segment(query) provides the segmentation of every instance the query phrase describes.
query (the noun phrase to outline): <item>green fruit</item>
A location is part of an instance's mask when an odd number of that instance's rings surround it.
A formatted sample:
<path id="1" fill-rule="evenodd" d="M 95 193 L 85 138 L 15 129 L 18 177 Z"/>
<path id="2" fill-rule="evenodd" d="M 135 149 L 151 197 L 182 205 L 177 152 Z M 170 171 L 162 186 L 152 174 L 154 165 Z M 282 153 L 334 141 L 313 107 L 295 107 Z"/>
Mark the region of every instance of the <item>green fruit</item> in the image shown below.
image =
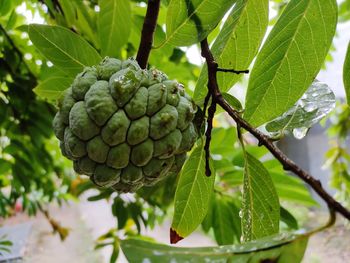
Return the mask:
<path id="1" fill-rule="evenodd" d="M 116 169 L 119 169 L 124 168 L 128 165 L 129 161 L 129 157 L 131 149 L 129 145 L 127 143 L 123 143 L 110 149 L 107 160 L 107 165 Z"/>
<path id="2" fill-rule="evenodd" d="M 103 128 L 102 131 L 102 137 L 103 139 L 108 145 L 112 146 L 117 145 L 125 141 L 130 124 L 130 121 L 123 110 L 121 109 L 115 113 Z"/>
<path id="3" fill-rule="evenodd" d="M 153 115 L 151 119 L 150 136 L 151 137 L 155 140 L 157 140 L 163 137 L 168 134 L 175 129 L 178 123 L 179 123 L 178 118 L 178 113 L 175 107 L 174 107 L 170 105 L 165 105 L 161 110 L 154 115 Z"/>
<path id="4" fill-rule="evenodd" d="M 147 88 L 143 87 L 140 87 L 128 104 L 125 107 L 125 111 L 130 119 L 133 120 L 137 119 L 145 115 L 148 103 L 148 92 Z"/>
<path id="5" fill-rule="evenodd" d="M 151 116 L 165 106 L 167 97 L 167 90 L 165 85 L 160 83 L 161 84 L 155 84 L 148 88 L 148 95 L 147 116 Z"/>
<path id="6" fill-rule="evenodd" d="M 177 107 L 177 111 L 179 115 L 179 120 L 177 124 L 177 127 L 182 131 L 186 129 L 191 121 L 193 120 L 195 112 L 192 102 L 187 99 L 188 98 L 182 97 L 181 96 L 179 103 Z"/>
<path id="7" fill-rule="evenodd" d="M 78 101 L 80 102 L 75 103 L 70 112 L 69 117 L 69 126 L 73 133 L 81 139 L 84 140 L 88 140 L 95 136 L 95 135 L 99 134 L 99 128 L 90 118 L 87 112 L 83 101 Z"/>
<path id="8" fill-rule="evenodd" d="M 113 74 L 121 69 L 121 61 L 117 59 L 111 58 L 106 58 L 97 66 L 96 66 L 98 77 L 99 79 L 106 80 L 108 81 Z"/>
<path id="9" fill-rule="evenodd" d="M 151 139 L 147 139 L 147 140 L 133 147 L 130 158 L 132 163 L 137 166 L 143 166 L 145 165 L 152 159 L 154 150 L 154 143 Z"/>
<path id="10" fill-rule="evenodd" d="M 140 82 L 141 78 L 138 73 L 139 72 L 132 70 L 134 69 L 126 68 L 112 75 L 109 81 L 109 85 L 111 94 L 116 101 L 116 102 L 119 107 L 123 107 L 133 96 L 136 92 L 140 86 Z"/>
<path id="11" fill-rule="evenodd" d="M 194 144 L 197 138 L 197 133 L 194 125 L 191 121 L 190 123 L 186 129 L 182 132 L 182 136 L 181 143 L 176 152 L 177 153 L 181 153 L 186 152 L 190 150 Z"/>
<path id="12" fill-rule="evenodd" d="M 63 96 L 63 98 L 60 102 L 59 100 L 59 106 L 60 110 L 59 112 L 63 123 L 68 124 L 69 122 L 69 118 L 70 112 L 73 106 L 76 102 L 76 101 L 73 97 L 72 93 L 72 89 L 71 87 L 67 89 Z"/>
<path id="13" fill-rule="evenodd" d="M 62 120 L 60 112 L 57 112 L 57 113 L 54 118 L 53 123 L 53 129 L 56 137 L 60 140 L 64 140 L 65 125 L 64 124 L 63 120 Z"/>
<path id="14" fill-rule="evenodd" d="M 100 187 L 109 187 L 121 193 L 137 191 L 140 187 L 153 185 L 170 175 L 176 175 L 181 169 L 186 158 L 186 154 L 193 146 L 197 138 L 197 134 L 193 121 L 196 108 L 191 99 L 185 92 L 183 86 L 176 81 L 171 80 L 163 73 L 157 70 L 142 70 L 134 59 L 123 61 L 112 58 L 106 58 L 98 66 L 85 68 L 83 72 L 77 75 L 71 86 L 65 93 L 59 104 L 59 110 L 54 119 L 53 126 L 56 137 L 60 140 L 60 146 L 62 154 L 74 162 L 74 170 L 78 173 L 88 175 L 93 182 Z"/>
<path id="15" fill-rule="evenodd" d="M 130 163 L 129 164 L 126 168 L 125 167 L 122 171 L 121 176 L 121 181 L 124 183 L 132 185 L 136 183 L 136 184 L 143 180 L 143 175 L 142 168 L 137 167 Z"/>
<path id="16" fill-rule="evenodd" d="M 98 165 L 95 170 L 93 176 L 93 182 L 97 184 L 98 186 L 103 187 L 108 187 L 112 186 L 116 184 L 120 181 L 120 174 L 121 172 L 122 171 L 111 168 L 106 165 Z"/>
<path id="17" fill-rule="evenodd" d="M 94 84 L 97 80 L 97 73 L 95 69 L 93 68 L 86 68 L 82 73 L 78 74 L 73 83 L 72 88 L 72 96 L 77 100 L 83 100 L 86 93 L 89 90 L 90 86 Z"/>
<path id="18" fill-rule="evenodd" d="M 98 163 L 105 163 L 109 150 L 109 146 L 102 140 L 101 136 L 97 136 L 87 142 L 87 151 L 89 158 Z"/>
<path id="19" fill-rule="evenodd" d="M 65 130 L 64 136 L 64 140 L 65 152 L 71 159 L 77 159 L 86 155 L 86 152 L 85 143 L 72 133 L 71 129 L 67 127 Z"/>
<path id="20" fill-rule="evenodd" d="M 78 165 L 81 172 L 81 174 L 85 174 L 89 176 L 92 175 L 93 175 L 94 172 L 97 164 L 92 160 L 89 157 L 85 156 L 87 157 L 80 158 L 78 161 L 77 165 Z"/>
<path id="21" fill-rule="evenodd" d="M 148 138 L 149 130 L 149 118 L 146 116 L 145 116 L 140 119 L 136 120 L 132 122 L 129 128 L 127 137 L 127 141 L 129 144 L 130 145 L 134 145 L 138 144 L 142 142 L 146 139 Z"/>
<path id="22" fill-rule="evenodd" d="M 155 148 L 154 152 L 154 156 L 162 159 L 164 158 L 168 158 L 174 155 L 174 153 L 178 150 L 181 143 L 182 137 L 181 131 L 177 129 L 176 129 L 163 138 L 154 142 L 154 148 Z"/>
<path id="23" fill-rule="evenodd" d="M 116 112 L 118 108 L 114 100 L 109 92 L 108 82 L 103 80 L 97 81 L 92 85 L 88 91 L 85 96 L 85 106 L 90 118 L 99 126 L 103 126 L 110 117 Z"/>

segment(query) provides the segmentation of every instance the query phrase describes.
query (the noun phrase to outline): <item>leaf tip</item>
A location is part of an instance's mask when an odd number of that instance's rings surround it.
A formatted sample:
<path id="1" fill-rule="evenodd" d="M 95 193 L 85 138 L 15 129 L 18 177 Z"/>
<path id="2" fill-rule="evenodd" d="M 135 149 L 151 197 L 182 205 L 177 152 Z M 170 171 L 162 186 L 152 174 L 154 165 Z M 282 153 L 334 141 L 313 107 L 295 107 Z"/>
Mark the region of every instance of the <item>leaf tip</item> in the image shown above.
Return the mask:
<path id="1" fill-rule="evenodd" d="M 170 242 L 171 244 L 175 244 L 183 239 L 184 238 L 180 236 L 174 229 L 170 228 Z"/>

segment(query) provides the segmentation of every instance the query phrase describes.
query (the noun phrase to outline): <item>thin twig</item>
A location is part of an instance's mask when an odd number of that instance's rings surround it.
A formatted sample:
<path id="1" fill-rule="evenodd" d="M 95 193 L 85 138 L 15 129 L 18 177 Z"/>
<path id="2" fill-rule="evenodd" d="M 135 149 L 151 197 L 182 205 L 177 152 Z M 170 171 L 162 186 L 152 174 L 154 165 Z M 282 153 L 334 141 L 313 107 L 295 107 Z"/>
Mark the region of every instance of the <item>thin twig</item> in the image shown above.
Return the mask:
<path id="1" fill-rule="evenodd" d="M 160 4 L 160 0 L 149 0 L 146 14 L 142 30 L 141 39 L 136 60 L 142 69 L 145 69 L 147 66 L 149 55 L 152 48 L 153 40 L 154 33 L 156 28 L 158 15 L 159 14 Z"/>
<path id="2" fill-rule="evenodd" d="M 206 176 L 208 176 L 208 178 L 211 174 L 210 163 L 210 147 L 211 137 L 213 126 L 213 120 L 216 110 L 216 101 L 214 100 L 212 100 L 211 104 L 208 110 L 207 127 L 206 134 L 205 132 L 206 139 L 204 148 L 206 160 Z"/>
<path id="3" fill-rule="evenodd" d="M 249 70 L 239 70 L 231 69 L 217 68 L 217 71 L 220 72 L 232 73 L 237 74 L 248 74 L 249 72 Z"/>
<path id="4" fill-rule="evenodd" d="M 229 105 L 223 97 L 219 89 L 216 77 L 218 65 L 215 61 L 208 44 L 207 39 L 201 41 L 202 55 L 206 60 L 208 68 L 208 89 L 216 103 L 220 105 L 231 117 L 236 123 L 249 132 L 256 138 L 258 139 L 260 145 L 264 145 L 274 156 L 283 165 L 284 169 L 292 171 L 295 174 L 311 187 L 327 204 L 331 208 L 341 214 L 346 218 L 350 220 L 350 211 L 348 210 L 327 193 L 322 186 L 320 181 L 312 177 L 309 173 L 302 169 L 285 155 L 280 149 L 276 147 L 272 141 L 264 134 L 257 129 L 253 127 L 241 117 L 239 113 Z"/>

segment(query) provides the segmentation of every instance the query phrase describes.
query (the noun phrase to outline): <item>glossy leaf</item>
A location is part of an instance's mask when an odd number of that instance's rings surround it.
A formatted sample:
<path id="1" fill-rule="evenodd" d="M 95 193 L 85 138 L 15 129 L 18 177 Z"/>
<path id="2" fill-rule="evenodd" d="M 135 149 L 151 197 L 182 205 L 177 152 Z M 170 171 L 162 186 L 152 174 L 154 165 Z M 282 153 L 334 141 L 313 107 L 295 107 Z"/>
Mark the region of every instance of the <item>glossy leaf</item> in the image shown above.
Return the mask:
<path id="1" fill-rule="evenodd" d="M 270 122 L 266 126 L 266 130 L 270 132 L 277 132 L 282 134 L 286 131 L 294 131 L 297 129 L 304 128 L 308 129 L 317 123 L 335 108 L 335 96 L 331 89 L 327 86 L 329 85 L 316 81 L 315 81 L 306 92 L 298 102 L 290 109 L 281 116 Z"/>
<path id="2" fill-rule="evenodd" d="M 274 262 L 293 263 L 299 263 L 302 259 L 307 245 L 308 239 L 307 235 L 288 233 L 282 234 L 261 239 L 247 243 L 238 245 L 230 245 L 215 247 L 197 247 L 193 248 L 179 247 L 174 247 L 145 241 L 138 239 L 130 239 L 121 241 L 121 247 L 125 255 L 129 262 L 142 262 L 157 263 L 170 262 L 195 263 L 214 262 L 218 263 L 235 262 L 245 263 L 256 262 Z"/>
<path id="3" fill-rule="evenodd" d="M 291 107 L 305 92 L 315 78 L 322 66 L 332 41 L 335 31 L 337 20 L 337 4 L 335 0 L 291 0 L 284 11 L 269 35 L 264 45 L 257 58 L 251 73 L 247 93 L 246 100 L 245 119 L 249 121 L 253 126 L 258 126 L 279 116 Z"/>
<path id="4" fill-rule="evenodd" d="M 167 39 L 164 43 L 170 43 L 176 46 L 188 46 L 199 42 L 205 38 L 216 27 L 227 11 L 237 0 L 173 0 L 169 3 L 166 22 Z"/>
<path id="5" fill-rule="evenodd" d="M 52 101 L 59 99 L 60 97 L 63 93 L 72 83 L 73 79 L 68 77 L 51 77 L 42 82 L 37 86 L 35 87 L 34 92 L 39 96 L 42 98 Z"/>
<path id="6" fill-rule="evenodd" d="M 347 51 L 346 56 L 344 63 L 343 72 L 343 80 L 346 94 L 347 98 L 347 102 L 349 106 L 350 104 L 350 43 L 349 43 Z"/>
<path id="7" fill-rule="evenodd" d="M 101 51 L 101 55 L 106 56 L 115 57 L 120 56 L 120 49 L 128 42 L 128 38 L 130 34 L 132 22 L 132 18 L 130 2 L 129 0 L 99 0 L 100 10 L 98 20 L 98 32 L 100 41 Z"/>
<path id="8" fill-rule="evenodd" d="M 213 170 L 211 176 L 207 177 L 205 174 L 205 151 L 201 142 L 192 152 L 188 159 L 186 161 L 180 175 L 175 195 L 175 200 L 174 205 L 175 207 L 173 219 L 171 227 L 171 242 L 174 243 L 184 238 L 190 234 L 200 225 L 207 213 L 211 195 L 213 190 L 215 178 L 215 173 Z"/>
<path id="9" fill-rule="evenodd" d="M 225 68 L 239 70 L 243 70 L 247 69 L 256 55 L 266 31 L 268 23 L 268 0 L 238 0 L 223 27 L 215 41 L 211 49 L 216 60 L 221 68 Z M 207 90 L 206 86 L 208 78 L 207 75 L 207 66 L 205 65 L 202 70 L 195 89 L 194 95 L 194 99 L 197 103 L 201 104 L 204 100 Z M 218 72 L 217 76 L 219 86 L 221 91 L 228 91 L 240 78 L 242 76 L 230 73 Z"/>
<path id="10" fill-rule="evenodd" d="M 245 242 L 278 233 L 279 229 L 279 223 L 280 209 L 278 196 L 271 178 L 268 172 L 261 162 L 248 153 L 245 153 L 245 167 L 243 188 L 242 207 L 241 213 L 242 217 L 242 240 Z"/>
<path id="11" fill-rule="evenodd" d="M 50 61 L 57 67 L 71 76 L 74 76 L 78 73 L 83 70 L 83 67 L 95 65 L 100 62 L 101 58 L 97 51 L 86 42 L 82 37 L 63 27 L 57 26 L 52 26 L 35 24 L 31 24 L 29 27 L 29 35 L 31 40 L 38 50 Z"/>

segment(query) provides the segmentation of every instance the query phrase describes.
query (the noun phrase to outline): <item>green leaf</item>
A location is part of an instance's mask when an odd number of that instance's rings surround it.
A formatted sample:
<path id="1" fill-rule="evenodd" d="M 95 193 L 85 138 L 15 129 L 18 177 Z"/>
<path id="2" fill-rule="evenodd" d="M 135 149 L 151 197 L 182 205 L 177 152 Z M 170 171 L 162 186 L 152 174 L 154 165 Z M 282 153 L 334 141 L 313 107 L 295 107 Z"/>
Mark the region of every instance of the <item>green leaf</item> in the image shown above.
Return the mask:
<path id="1" fill-rule="evenodd" d="M 294 216 L 286 209 L 285 208 L 281 206 L 280 209 L 280 213 L 281 221 L 282 221 L 287 224 L 287 226 L 293 229 L 297 230 L 298 228 L 298 223 Z"/>
<path id="2" fill-rule="evenodd" d="M 235 154 L 233 150 L 235 142 L 237 141 L 236 131 L 234 127 L 229 127 L 231 128 L 214 128 L 212 132 L 212 140 L 210 146 L 211 154 L 216 154 L 221 155 L 226 158 L 230 158 L 231 157 Z"/>
<path id="3" fill-rule="evenodd" d="M 241 102 L 235 97 L 230 94 L 225 92 L 226 93 L 222 93 L 222 95 L 226 101 L 230 104 L 230 106 L 238 111 L 241 111 L 243 108 Z"/>
<path id="4" fill-rule="evenodd" d="M 76 20 L 75 24 L 76 26 L 84 37 L 87 40 L 92 43 L 92 44 L 95 48 L 99 48 L 98 38 L 98 34 L 96 34 L 97 30 L 97 22 L 96 24 L 97 18 L 97 14 L 89 8 L 85 1 L 81 0 L 74 0 L 72 3 L 74 4 L 76 12 L 75 16 Z"/>
<path id="5" fill-rule="evenodd" d="M 199 143 L 186 161 L 180 175 L 175 195 L 174 208 L 174 214 L 171 229 L 171 242 L 174 243 L 184 238 L 190 234 L 200 225 L 207 213 L 211 195 L 213 190 L 215 178 L 215 173 L 212 169 L 212 174 L 209 178 L 205 174 L 205 153 L 203 143 Z"/>
<path id="6" fill-rule="evenodd" d="M 309 191 L 298 179 L 284 173 L 269 172 L 275 185 L 278 195 L 281 200 L 292 202 L 307 206 L 318 206 L 317 202 L 313 199 Z"/>
<path id="7" fill-rule="evenodd" d="M 258 55 L 250 76 L 246 99 L 245 119 L 255 126 L 258 126 L 279 116 L 291 107 L 305 92 L 315 78 L 323 64 L 329 49 L 335 32 L 337 21 L 337 4 L 335 0 L 291 0 L 284 11 L 269 35 L 262 49 Z"/>
<path id="8" fill-rule="evenodd" d="M 227 245 L 232 244 L 236 241 L 239 241 L 241 235 L 241 231 L 240 227 L 241 221 L 239 215 L 239 209 L 234 205 L 232 201 L 228 200 L 228 198 L 218 197 L 214 203 L 213 212 L 213 227 L 215 238 L 219 246 L 220 245 Z"/>
<path id="9" fill-rule="evenodd" d="M 34 92 L 39 96 L 42 98 L 54 101 L 55 100 L 59 99 L 63 93 L 71 84 L 73 80 L 72 78 L 66 77 L 51 77 L 42 82 L 34 88 Z"/>
<path id="10" fill-rule="evenodd" d="M 71 25 L 75 23 L 76 17 L 76 9 L 73 2 L 70 0 L 60 0 L 60 2 L 59 3 L 64 15 L 65 20 L 67 21 L 68 25 Z"/>
<path id="11" fill-rule="evenodd" d="M 221 31 L 215 41 L 211 49 L 214 56 L 220 67 L 238 70 L 243 70 L 247 69 L 256 55 L 266 31 L 268 24 L 268 0 L 238 0 L 230 14 Z M 208 78 L 207 67 L 206 64 L 202 70 L 195 89 L 194 96 L 195 102 L 199 104 L 203 103 L 207 90 L 206 86 Z M 240 78 L 242 76 L 230 73 L 218 72 L 218 83 L 221 91 L 228 91 Z"/>
<path id="12" fill-rule="evenodd" d="M 115 239 L 113 245 L 113 251 L 110 258 L 110 263 L 115 263 L 118 257 L 119 253 L 119 240 L 117 239 Z"/>
<path id="13" fill-rule="evenodd" d="M 279 223 L 280 209 L 278 196 L 271 178 L 268 172 L 261 162 L 248 153 L 245 154 L 245 168 L 243 188 L 243 195 L 241 215 L 242 215 L 242 240 L 245 242 L 278 233 L 279 229 Z"/>
<path id="14" fill-rule="evenodd" d="M 0 1 L 0 16 L 4 16 L 12 10 L 12 1 L 8 1 L 4 0 L 2 1 Z"/>
<path id="15" fill-rule="evenodd" d="M 120 56 L 120 52 L 122 47 L 127 43 L 131 31 L 132 19 L 131 6 L 129 0 L 99 0 L 100 12 L 98 18 L 98 30 L 100 42 L 101 50 L 101 55 L 104 56 L 116 57 Z"/>
<path id="16" fill-rule="evenodd" d="M 317 123 L 331 111 L 335 108 L 335 96 L 331 89 L 327 86 L 329 85 L 316 81 L 315 81 L 298 102 L 290 109 L 281 116 L 270 122 L 266 126 L 266 130 L 270 132 L 277 132 L 282 134 L 286 131 L 294 131 L 301 128 L 307 129 L 311 127 Z"/>
<path id="17" fill-rule="evenodd" d="M 238 245 L 231 245 L 216 247 L 198 247 L 194 248 L 180 247 L 174 247 L 156 243 L 149 242 L 138 239 L 129 239 L 121 241 L 121 247 L 125 255 L 129 262 L 146 262 L 154 263 L 175 262 L 194 262 L 198 263 L 211 262 L 223 263 L 230 262 L 250 263 L 251 262 L 271 262 L 296 263 L 301 262 L 308 242 L 308 236 L 304 235 L 289 233 L 282 234 L 261 239 L 256 241 Z"/>
<path id="18" fill-rule="evenodd" d="M 176 46 L 188 46 L 199 42 L 206 38 L 211 31 L 216 27 L 227 11 L 237 0 L 172 0 L 168 7 L 166 23 L 167 39 L 162 45 L 169 43 Z"/>
<path id="19" fill-rule="evenodd" d="M 350 104 L 350 41 L 348 47 L 347 51 L 346 56 L 344 63 L 343 72 L 343 80 L 346 94 L 347 98 L 347 102 L 349 106 Z"/>
<path id="20" fill-rule="evenodd" d="M 78 73 L 83 70 L 84 67 L 98 64 L 100 62 L 101 58 L 97 51 L 86 42 L 82 37 L 63 27 L 57 26 L 52 26 L 35 24 L 31 24 L 29 27 L 29 37 L 33 43 L 42 54 L 56 66 L 70 76 L 74 76 Z"/>

